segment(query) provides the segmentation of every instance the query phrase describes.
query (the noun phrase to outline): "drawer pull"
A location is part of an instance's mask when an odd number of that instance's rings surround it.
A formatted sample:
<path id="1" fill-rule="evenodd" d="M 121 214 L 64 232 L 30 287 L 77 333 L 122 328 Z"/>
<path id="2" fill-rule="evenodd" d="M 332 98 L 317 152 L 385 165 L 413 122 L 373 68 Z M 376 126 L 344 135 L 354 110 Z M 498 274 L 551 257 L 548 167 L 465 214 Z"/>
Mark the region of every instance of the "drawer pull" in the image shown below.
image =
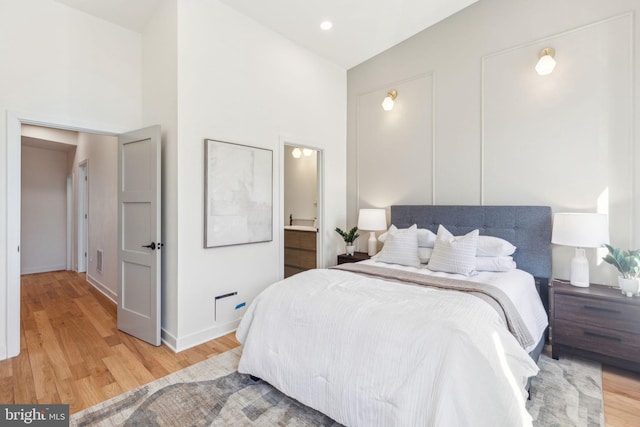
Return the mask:
<path id="1" fill-rule="evenodd" d="M 595 337 L 597 338 L 601 338 L 609 340 L 618 342 L 623 341 L 618 337 L 601 334 L 588 331 L 584 331 L 584 335 Z"/>
<path id="2" fill-rule="evenodd" d="M 584 305 L 584 308 L 587 309 L 601 311 L 611 313 L 620 314 L 620 311 L 612 309 L 594 306 L 588 305 Z"/>

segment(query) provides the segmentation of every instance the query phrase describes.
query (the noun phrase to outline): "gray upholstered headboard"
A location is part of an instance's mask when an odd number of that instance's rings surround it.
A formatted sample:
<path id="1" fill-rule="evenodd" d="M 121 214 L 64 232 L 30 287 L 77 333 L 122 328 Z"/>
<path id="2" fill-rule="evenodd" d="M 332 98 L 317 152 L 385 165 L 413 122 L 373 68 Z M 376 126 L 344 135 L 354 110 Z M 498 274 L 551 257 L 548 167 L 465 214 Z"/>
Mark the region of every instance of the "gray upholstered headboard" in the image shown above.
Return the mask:
<path id="1" fill-rule="evenodd" d="M 484 206 L 442 205 L 438 206 L 426 205 L 397 205 L 391 207 L 391 223 L 400 228 L 405 228 L 415 224 L 420 228 L 426 228 L 436 232 L 440 223 L 455 235 L 461 235 L 478 228 L 481 235 L 488 235 L 502 238 L 510 242 L 517 247 L 514 258 L 519 269 L 529 272 L 535 277 L 548 280 L 551 276 L 551 243 L 552 221 L 551 208 L 546 206 Z"/>

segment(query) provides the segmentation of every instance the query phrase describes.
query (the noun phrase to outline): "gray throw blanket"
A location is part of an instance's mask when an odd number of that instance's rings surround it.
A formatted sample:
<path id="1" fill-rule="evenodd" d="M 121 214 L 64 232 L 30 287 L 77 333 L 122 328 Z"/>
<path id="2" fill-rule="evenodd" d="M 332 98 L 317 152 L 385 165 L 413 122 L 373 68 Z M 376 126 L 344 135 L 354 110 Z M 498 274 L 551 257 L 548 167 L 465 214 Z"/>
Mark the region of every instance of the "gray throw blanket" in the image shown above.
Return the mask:
<path id="1" fill-rule="evenodd" d="M 403 270 L 392 269 L 357 263 L 345 263 L 330 268 L 347 271 L 376 278 L 414 285 L 424 286 L 469 293 L 487 302 L 495 309 L 505 322 L 508 329 L 524 349 L 536 343 L 535 342 L 514 304 L 504 292 L 494 286 L 467 281 L 442 277 L 425 275 Z"/>

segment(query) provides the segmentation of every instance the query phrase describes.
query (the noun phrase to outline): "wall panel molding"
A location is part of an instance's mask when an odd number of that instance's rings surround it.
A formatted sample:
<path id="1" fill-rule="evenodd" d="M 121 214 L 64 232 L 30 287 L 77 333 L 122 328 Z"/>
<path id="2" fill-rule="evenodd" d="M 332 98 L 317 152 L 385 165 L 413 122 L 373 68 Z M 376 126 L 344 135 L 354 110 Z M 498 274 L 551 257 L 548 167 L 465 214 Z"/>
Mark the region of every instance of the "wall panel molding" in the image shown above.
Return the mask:
<path id="1" fill-rule="evenodd" d="M 397 194 L 391 194 L 391 188 L 378 188 L 377 201 L 370 200 L 370 192 L 367 184 L 372 180 L 372 166 L 363 164 L 367 161 L 367 151 L 381 142 L 372 140 L 384 134 L 389 135 L 398 149 L 388 152 L 389 156 L 380 156 L 376 158 L 376 169 L 379 176 L 386 176 L 390 180 L 396 175 L 392 169 L 394 164 L 406 164 L 415 161 L 415 151 L 406 148 L 416 143 L 410 139 L 417 132 L 426 139 L 429 162 L 421 166 L 427 166 L 429 183 L 425 183 L 425 189 L 419 197 L 426 203 L 435 204 L 436 127 L 435 122 L 436 105 L 435 86 L 435 75 L 432 71 L 386 84 L 373 89 L 357 94 L 356 111 L 355 142 L 355 184 L 356 208 L 353 214 L 356 219 L 358 210 L 362 207 L 388 206 L 397 203 L 402 203 L 402 199 L 396 201 Z M 381 103 L 387 92 L 394 89 L 398 91 L 398 98 L 394 110 L 387 112 L 382 110 Z M 424 106 L 428 123 L 417 120 L 403 121 L 403 117 L 414 115 Z M 419 89 L 430 98 L 425 100 L 419 98 Z M 410 124 L 414 129 L 407 129 Z"/>
<path id="2" fill-rule="evenodd" d="M 611 242 L 614 246 L 631 247 L 638 241 L 634 227 L 639 206 L 636 200 L 638 173 L 636 169 L 635 126 L 637 121 L 634 102 L 636 73 L 634 13 L 625 13 L 496 52 L 482 57 L 481 160 L 481 204 L 548 204 L 557 212 L 598 212 L 609 214 Z M 539 76 L 534 70 L 538 52 L 546 47 L 554 47 L 557 66 L 551 75 Z M 573 252 L 558 248 L 554 249 L 554 270 L 564 268 Z M 606 283 L 610 280 L 608 268 L 594 269 L 591 278 L 597 283 Z M 598 265 L 602 255 L 593 250 L 589 252 L 592 267 Z M 564 273 L 553 271 L 562 278 Z"/>

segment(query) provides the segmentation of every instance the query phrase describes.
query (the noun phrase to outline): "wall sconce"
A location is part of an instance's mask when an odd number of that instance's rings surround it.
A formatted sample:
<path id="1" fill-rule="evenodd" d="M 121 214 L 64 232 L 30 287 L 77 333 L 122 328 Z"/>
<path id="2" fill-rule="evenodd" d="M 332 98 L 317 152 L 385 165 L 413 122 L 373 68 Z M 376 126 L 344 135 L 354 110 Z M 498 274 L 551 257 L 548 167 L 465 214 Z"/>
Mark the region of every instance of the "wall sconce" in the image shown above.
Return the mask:
<path id="1" fill-rule="evenodd" d="M 385 111 L 389 111 L 392 110 L 394 106 L 394 102 L 397 96 L 397 90 L 393 90 L 388 92 L 382 103 L 382 106 Z"/>
<path id="2" fill-rule="evenodd" d="M 301 152 L 300 148 L 294 148 L 292 151 L 292 156 L 295 158 L 300 158 L 302 154 L 302 150 Z"/>
<path id="3" fill-rule="evenodd" d="M 313 150 L 308 148 L 304 148 L 302 151 L 304 156 L 306 157 L 310 157 L 313 153 Z"/>
<path id="4" fill-rule="evenodd" d="M 539 59 L 535 67 L 536 72 L 540 75 L 547 75 L 551 73 L 555 67 L 556 63 L 554 59 L 555 54 L 555 50 L 552 48 L 544 48 L 539 54 Z"/>

